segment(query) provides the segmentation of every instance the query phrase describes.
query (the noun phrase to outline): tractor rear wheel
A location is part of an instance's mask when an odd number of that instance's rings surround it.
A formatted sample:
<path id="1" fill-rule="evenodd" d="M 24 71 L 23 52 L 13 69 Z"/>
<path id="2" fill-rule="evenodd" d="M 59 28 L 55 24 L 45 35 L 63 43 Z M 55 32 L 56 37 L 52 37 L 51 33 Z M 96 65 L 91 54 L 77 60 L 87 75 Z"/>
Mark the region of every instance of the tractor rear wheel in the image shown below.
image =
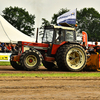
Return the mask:
<path id="1" fill-rule="evenodd" d="M 24 70 L 24 69 L 19 62 L 13 61 L 11 61 L 12 56 L 14 56 L 14 54 L 12 54 L 10 58 L 10 63 L 14 69 L 19 70 Z"/>
<path id="2" fill-rule="evenodd" d="M 20 58 L 20 61 L 25 70 L 30 70 L 28 71 L 37 70 L 38 69 L 40 64 L 42 61 L 42 56 L 40 52 L 34 49 L 32 50 L 28 50 L 23 53 Z"/>
<path id="3" fill-rule="evenodd" d="M 62 46 L 58 49 L 56 57 L 57 64 L 59 68 L 59 69 L 63 70 L 67 70 L 77 72 L 75 71 L 80 71 L 84 68 L 86 64 L 87 58 L 85 51 L 83 47 L 77 44 L 71 44 L 69 45 L 67 44 Z"/>

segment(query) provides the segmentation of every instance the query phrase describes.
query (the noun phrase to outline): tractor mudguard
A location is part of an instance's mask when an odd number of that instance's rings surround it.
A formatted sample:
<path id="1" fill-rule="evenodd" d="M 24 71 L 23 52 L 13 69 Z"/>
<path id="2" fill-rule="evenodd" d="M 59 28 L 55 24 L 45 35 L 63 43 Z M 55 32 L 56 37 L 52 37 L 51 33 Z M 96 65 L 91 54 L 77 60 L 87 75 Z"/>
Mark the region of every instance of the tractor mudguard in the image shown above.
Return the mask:
<path id="1" fill-rule="evenodd" d="M 19 63 L 21 55 L 20 53 L 19 55 L 17 55 L 11 56 L 10 60 L 13 61 L 18 61 Z"/>

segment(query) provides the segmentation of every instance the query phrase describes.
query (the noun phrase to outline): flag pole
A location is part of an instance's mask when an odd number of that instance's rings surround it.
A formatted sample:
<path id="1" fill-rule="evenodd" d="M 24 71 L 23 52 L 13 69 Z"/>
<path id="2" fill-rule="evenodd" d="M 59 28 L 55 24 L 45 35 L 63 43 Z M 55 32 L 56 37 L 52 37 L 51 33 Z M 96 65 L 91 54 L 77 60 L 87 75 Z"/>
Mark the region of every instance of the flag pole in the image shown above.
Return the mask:
<path id="1" fill-rule="evenodd" d="M 77 7 L 76 9 L 76 21 L 77 19 Z"/>
<path id="2" fill-rule="evenodd" d="M 76 21 L 77 19 L 77 7 L 76 9 Z"/>

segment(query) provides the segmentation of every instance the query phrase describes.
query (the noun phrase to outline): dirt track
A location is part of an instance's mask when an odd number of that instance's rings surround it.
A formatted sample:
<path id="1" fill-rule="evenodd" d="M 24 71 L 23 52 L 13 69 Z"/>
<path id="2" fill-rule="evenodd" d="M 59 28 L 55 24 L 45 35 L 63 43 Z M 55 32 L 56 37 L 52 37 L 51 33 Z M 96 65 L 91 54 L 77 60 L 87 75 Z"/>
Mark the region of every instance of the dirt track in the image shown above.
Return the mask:
<path id="1" fill-rule="evenodd" d="M 100 100 L 100 80 L 99 76 L 98 78 L 91 77 L 93 78 L 82 78 L 76 77 L 77 78 L 64 77 L 66 78 L 62 77 L 48 78 L 47 77 L 43 78 L 36 77 L 32 78 L 28 77 L 0 77 L 0 100 Z M 48 71 L 44 68 L 42 67 L 38 70 L 40 71 L 18 71 L 14 70 L 11 66 L 0 66 L 0 74 L 3 73 L 51 73 L 52 71 Z M 55 73 L 70 73 L 68 72 L 61 72 L 53 71 L 54 74 Z"/>

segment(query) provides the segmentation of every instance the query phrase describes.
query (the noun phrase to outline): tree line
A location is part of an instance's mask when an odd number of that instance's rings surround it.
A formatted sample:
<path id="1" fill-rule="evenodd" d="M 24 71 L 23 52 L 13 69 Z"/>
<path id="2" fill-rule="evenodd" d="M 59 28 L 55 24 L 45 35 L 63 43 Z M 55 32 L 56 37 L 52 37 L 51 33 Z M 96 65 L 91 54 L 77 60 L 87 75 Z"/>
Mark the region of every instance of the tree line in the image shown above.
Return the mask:
<path id="1" fill-rule="evenodd" d="M 91 41 L 100 41 L 100 27 L 99 29 L 100 21 L 100 13 L 93 8 L 84 8 L 82 9 L 78 11 L 77 10 L 77 15 L 76 24 L 78 25 L 77 30 L 78 32 L 82 33 L 82 31 L 83 31 L 87 32 L 88 36 L 88 40 Z M 11 7 L 11 6 L 6 8 L 1 12 L 3 12 L 2 16 L 10 23 L 16 28 L 25 34 L 30 36 L 33 35 L 34 35 L 34 31 L 35 27 L 34 29 L 35 21 L 35 15 L 29 14 L 29 12 L 22 8 L 16 7 Z M 40 19 L 42 20 L 41 27 L 39 28 L 44 28 L 42 27 L 52 24 L 57 25 L 57 17 L 69 11 L 70 11 L 70 10 L 66 8 L 64 8 L 60 9 L 57 13 L 54 13 L 51 19 L 51 21 L 49 21 L 45 18 Z M 41 35 L 41 32 L 40 33 Z"/>

